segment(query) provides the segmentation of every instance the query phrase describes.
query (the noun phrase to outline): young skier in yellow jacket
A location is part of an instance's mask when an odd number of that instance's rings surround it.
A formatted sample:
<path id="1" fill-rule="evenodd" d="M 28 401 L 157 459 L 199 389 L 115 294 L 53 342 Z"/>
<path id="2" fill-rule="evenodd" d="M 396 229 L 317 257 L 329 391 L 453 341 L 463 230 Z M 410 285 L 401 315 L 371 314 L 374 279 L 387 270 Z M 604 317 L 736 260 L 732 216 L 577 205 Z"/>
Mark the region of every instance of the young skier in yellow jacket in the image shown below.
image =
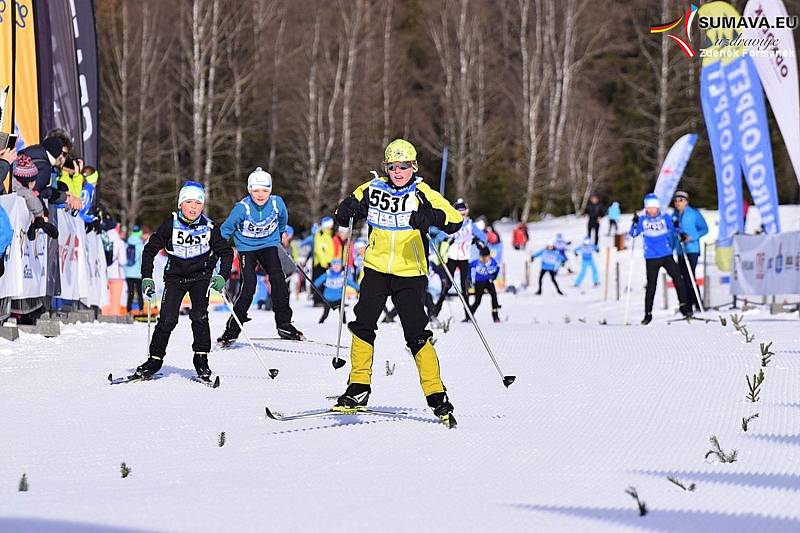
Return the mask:
<path id="1" fill-rule="evenodd" d="M 348 412 L 366 408 L 370 392 L 375 335 L 378 319 L 389 295 L 398 311 L 406 342 L 414 357 L 420 377 L 420 382 L 428 404 L 437 416 L 450 427 L 454 426 L 453 409 L 441 379 L 438 357 L 431 342 L 432 332 L 426 329 L 428 319 L 424 304 L 428 281 L 428 229 L 433 226 L 452 234 L 461 227 L 463 218 L 444 198 L 414 174 L 417 170 L 416 151 L 412 143 L 398 138 L 386 146 L 384 163 L 387 176 L 377 177 L 355 189 L 353 194 L 341 202 L 335 216 L 338 225 L 347 226 L 351 217 L 356 221 L 366 218 L 369 229 L 368 245 L 364 259 L 364 272 L 359 299 L 354 309 L 356 319 L 347 325 L 352 333 L 351 368 L 347 390 L 338 400 L 334 410 Z"/>

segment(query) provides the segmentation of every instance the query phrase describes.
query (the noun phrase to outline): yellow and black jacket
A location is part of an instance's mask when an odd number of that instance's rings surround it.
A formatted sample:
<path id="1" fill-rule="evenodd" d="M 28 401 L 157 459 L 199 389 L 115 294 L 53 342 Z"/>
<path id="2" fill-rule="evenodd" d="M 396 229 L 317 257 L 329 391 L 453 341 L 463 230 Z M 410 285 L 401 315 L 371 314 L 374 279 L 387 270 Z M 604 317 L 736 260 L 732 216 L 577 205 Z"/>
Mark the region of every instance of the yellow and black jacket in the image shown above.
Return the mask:
<path id="1" fill-rule="evenodd" d="M 445 224 L 439 228 L 449 234 L 459 230 L 464 218 L 447 200 L 425 183 L 416 175 L 405 187 L 395 188 L 387 177 L 376 178 L 356 188 L 353 195 L 360 205 L 362 213 L 367 213 L 366 217 L 369 228 L 368 246 L 365 253 L 364 267 L 380 272 L 405 277 L 426 275 L 428 270 L 428 236 L 409 225 L 409 218 L 419 205 L 424 205 L 440 211 L 444 214 Z"/>

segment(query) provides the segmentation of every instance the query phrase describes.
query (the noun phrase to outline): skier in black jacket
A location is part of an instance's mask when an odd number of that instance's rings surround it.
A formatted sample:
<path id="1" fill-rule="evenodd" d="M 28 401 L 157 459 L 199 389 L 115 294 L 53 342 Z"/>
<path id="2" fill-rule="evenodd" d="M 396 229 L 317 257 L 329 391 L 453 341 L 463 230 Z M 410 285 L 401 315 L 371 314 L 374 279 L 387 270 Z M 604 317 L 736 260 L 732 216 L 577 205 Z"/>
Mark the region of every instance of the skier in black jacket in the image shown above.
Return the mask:
<path id="1" fill-rule="evenodd" d="M 606 209 L 604 205 L 600 203 L 599 198 L 595 193 L 590 196 L 589 202 L 585 210 L 585 214 L 588 215 L 587 236 L 591 238 L 592 232 L 594 232 L 594 243 L 597 247 L 599 238 L 598 236 L 600 223 L 598 220 L 606 215 Z"/>
<path id="2" fill-rule="evenodd" d="M 150 237 L 144 248 L 141 269 L 143 294 L 151 300 L 155 291 L 155 283 L 152 278 L 154 257 L 164 248 L 168 254 L 169 259 L 164 269 L 165 288 L 162 296 L 160 313 L 149 348 L 149 358 L 137 368 L 136 374 L 146 379 L 153 376 L 161 367 L 171 332 L 177 326 L 181 302 L 188 291 L 191 301 L 190 316 L 194 340 L 192 347 L 194 351 L 193 362 L 199 378 L 207 381 L 211 373 L 208 364 L 208 352 L 212 349 L 208 316 L 209 289 L 221 292 L 231 271 L 233 256 L 233 250 L 210 219 L 202 213 L 205 196 L 204 188 L 200 183 L 189 181 L 184 184 L 179 193 L 178 204 L 179 210 L 172 213 Z M 213 274 L 218 259 L 220 263 L 219 274 Z"/>

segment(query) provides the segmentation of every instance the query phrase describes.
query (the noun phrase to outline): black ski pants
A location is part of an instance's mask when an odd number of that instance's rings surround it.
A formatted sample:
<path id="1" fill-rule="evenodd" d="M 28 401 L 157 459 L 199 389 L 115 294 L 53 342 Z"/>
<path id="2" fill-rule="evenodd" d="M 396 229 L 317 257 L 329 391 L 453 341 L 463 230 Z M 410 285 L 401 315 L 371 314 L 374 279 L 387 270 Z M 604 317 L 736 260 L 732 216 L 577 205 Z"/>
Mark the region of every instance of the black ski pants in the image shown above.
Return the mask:
<path id="1" fill-rule="evenodd" d="M 474 315 L 481 302 L 484 291 L 490 294 L 492 306 L 492 313 L 496 314 L 499 307 L 495 285 L 492 281 L 479 281 L 475 283 L 475 298 L 473 302 L 470 306 L 470 310 Z"/>
<path id="2" fill-rule="evenodd" d="M 645 299 L 645 313 L 649 315 L 652 311 L 653 303 L 656 289 L 658 274 L 661 268 L 665 269 L 667 273 L 673 281 L 675 288 L 681 307 L 687 303 L 687 297 L 686 288 L 681 277 L 680 271 L 674 260 L 672 255 L 646 260 L 646 276 L 647 281 Z"/>
<path id="3" fill-rule="evenodd" d="M 700 253 L 687 253 L 686 256 L 690 264 L 691 270 L 691 278 L 686 265 L 686 261 L 682 255 L 678 255 L 678 265 L 687 293 L 687 301 L 692 304 L 695 308 L 699 309 L 699 305 L 696 298 L 692 284 L 692 277 L 697 278 L 695 273 Z"/>
<path id="4" fill-rule="evenodd" d="M 379 272 L 366 267 L 360 286 L 361 288 L 358 301 L 354 308 L 355 320 L 347 324 L 352 333 L 367 343 L 374 345 L 378 320 L 390 296 L 400 318 L 406 343 L 413 353 L 417 352 L 433 334 L 425 328 L 429 321 L 424 306 L 424 301 L 428 281 L 425 275 L 409 277 L 404 277 Z"/>
<path id="5" fill-rule="evenodd" d="M 251 305 L 256 288 L 257 278 L 255 271 L 257 262 L 269 277 L 270 287 L 270 298 L 272 302 L 272 308 L 275 315 L 275 321 L 278 326 L 291 322 L 292 316 L 292 311 L 289 304 L 289 294 L 284 273 L 281 264 L 278 250 L 276 246 L 270 246 L 262 249 L 240 253 L 241 281 L 239 292 L 234 303 L 234 312 L 242 324 L 248 320 L 247 312 Z M 239 326 L 231 316 L 227 325 L 228 330 L 238 334 L 240 330 Z"/>
<path id="6" fill-rule="evenodd" d="M 593 232 L 594 234 L 594 243 L 597 247 L 599 240 L 599 231 L 600 225 L 599 220 L 595 219 L 589 219 L 587 227 L 587 236 L 591 238 Z"/>
<path id="7" fill-rule="evenodd" d="M 150 343 L 149 352 L 150 356 L 164 357 L 171 333 L 178 323 L 182 300 L 188 291 L 191 302 L 190 316 L 193 335 L 192 349 L 196 352 L 209 352 L 211 348 L 211 343 L 208 313 L 208 290 L 210 279 L 201 278 L 193 280 L 165 280 L 165 287 L 162 297 L 158 320 Z"/>
<path id="8" fill-rule="evenodd" d="M 135 295 L 138 298 L 139 310 L 144 312 L 144 300 L 142 290 L 142 278 L 126 278 L 127 290 L 127 310 L 129 313 L 132 309 L 133 300 Z"/>
<path id="9" fill-rule="evenodd" d="M 552 281 L 556 289 L 559 294 L 563 294 L 558 285 L 556 278 L 556 271 L 550 270 L 541 269 L 538 280 L 538 289 L 537 294 L 541 294 L 542 288 L 542 281 L 545 275 L 549 273 Z"/>
<path id="10" fill-rule="evenodd" d="M 456 269 L 458 269 L 460 278 L 461 290 L 466 301 L 468 299 L 469 277 L 469 260 L 460 260 L 448 259 L 446 266 L 451 275 L 455 274 Z M 435 307 L 437 316 L 448 293 L 452 285 L 449 278 L 445 273 L 442 282 L 442 290 Z"/>

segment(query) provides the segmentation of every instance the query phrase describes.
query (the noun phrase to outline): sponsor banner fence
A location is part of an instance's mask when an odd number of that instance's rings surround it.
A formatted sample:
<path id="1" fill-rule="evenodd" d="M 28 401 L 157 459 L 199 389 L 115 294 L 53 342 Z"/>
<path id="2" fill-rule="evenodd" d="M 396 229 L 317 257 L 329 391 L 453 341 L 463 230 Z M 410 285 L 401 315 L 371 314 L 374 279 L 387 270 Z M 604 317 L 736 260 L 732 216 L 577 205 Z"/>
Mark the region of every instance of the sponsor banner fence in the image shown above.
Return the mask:
<path id="1" fill-rule="evenodd" d="M 734 247 L 733 268 L 731 284 L 731 294 L 738 296 L 759 296 L 800 294 L 800 232 L 796 231 L 777 234 L 745 235 L 734 236 Z"/>

